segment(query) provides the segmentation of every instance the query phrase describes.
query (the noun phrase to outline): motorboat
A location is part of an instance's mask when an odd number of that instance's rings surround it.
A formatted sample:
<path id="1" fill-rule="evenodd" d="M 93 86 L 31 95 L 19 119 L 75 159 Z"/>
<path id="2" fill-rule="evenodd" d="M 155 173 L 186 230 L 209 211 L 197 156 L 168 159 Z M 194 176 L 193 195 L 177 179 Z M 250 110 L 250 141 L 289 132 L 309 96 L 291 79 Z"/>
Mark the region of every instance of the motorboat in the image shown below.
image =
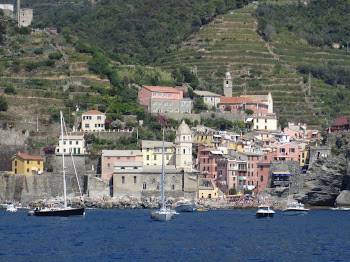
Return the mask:
<path id="1" fill-rule="evenodd" d="M 185 199 L 178 201 L 176 204 L 175 211 L 178 212 L 192 212 L 196 210 L 196 206 L 194 202 L 186 199 Z"/>
<path id="2" fill-rule="evenodd" d="M 338 211 L 350 211 L 350 207 L 334 207 L 336 208 L 331 208 L 331 210 Z"/>
<path id="3" fill-rule="evenodd" d="M 285 215 L 293 216 L 294 215 L 303 215 L 307 214 L 310 209 L 305 208 L 303 204 L 296 201 L 295 201 L 288 203 L 286 208 L 282 210 L 282 214 Z"/>
<path id="4" fill-rule="evenodd" d="M 258 206 L 258 211 L 256 212 L 256 216 L 257 218 L 270 217 L 272 218 L 275 213 L 276 212 L 272 210 L 269 205 L 263 204 Z"/>
<path id="5" fill-rule="evenodd" d="M 8 204 L 10 205 L 7 205 L 6 211 L 9 212 L 17 212 L 17 208 L 12 204 Z"/>

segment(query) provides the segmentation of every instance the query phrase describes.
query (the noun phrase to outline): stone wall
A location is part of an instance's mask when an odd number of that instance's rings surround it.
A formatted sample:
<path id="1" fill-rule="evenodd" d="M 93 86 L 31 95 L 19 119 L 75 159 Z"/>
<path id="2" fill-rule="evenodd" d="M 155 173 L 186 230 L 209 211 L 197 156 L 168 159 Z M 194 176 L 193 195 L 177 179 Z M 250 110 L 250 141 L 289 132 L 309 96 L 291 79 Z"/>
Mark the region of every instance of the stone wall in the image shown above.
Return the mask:
<path id="1" fill-rule="evenodd" d="M 192 122 L 196 120 L 200 121 L 201 119 L 206 118 L 212 118 L 212 114 L 215 114 L 215 118 L 222 118 L 226 120 L 234 121 L 237 120 L 244 121 L 247 116 L 245 113 L 238 114 L 215 112 L 207 111 L 209 112 L 202 112 L 199 114 L 187 114 L 167 113 L 163 114 L 170 118 L 172 118 L 178 121 L 180 121 L 185 118 L 189 118 Z"/>

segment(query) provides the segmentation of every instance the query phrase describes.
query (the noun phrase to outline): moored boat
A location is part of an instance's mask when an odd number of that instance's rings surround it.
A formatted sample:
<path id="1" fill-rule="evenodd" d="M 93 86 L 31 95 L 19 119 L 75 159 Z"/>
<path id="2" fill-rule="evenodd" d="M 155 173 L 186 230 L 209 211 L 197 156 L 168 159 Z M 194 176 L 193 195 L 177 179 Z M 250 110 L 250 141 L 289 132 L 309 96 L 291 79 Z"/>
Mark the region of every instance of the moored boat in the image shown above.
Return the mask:
<path id="1" fill-rule="evenodd" d="M 270 207 L 269 205 L 263 204 L 264 205 L 259 205 L 258 210 L 256 213 L 256 216 L 257 218 L 270 217 L 272 218 L 275 213 Z"/>
<path id="2" fill-rule="evenodd" d="M 186 199 L 182 200 L 181 200 L 176 203 L 175 211 L 178 212 L 192 212 L 196 210 L 196 206 L 194 202 Z"/>
<path id="3" fill-rule="evenodd" d="M 10 205 L 7 205 L 6 211 L 9 212 L 17 212 L 17 208 L 12 204 L 8 204 Z"/>
<path id="4" fill-rule="evenodd" d="M 289 216 L 298 215 L 304 215 L 308 213 L 309 209 L 305 208 L 303 204 L 296 201 L 294 201 L 289 203 L 288 203 L 286 208 L 282 210 L 282 214 L 285 215 L 291 215 Z"/>

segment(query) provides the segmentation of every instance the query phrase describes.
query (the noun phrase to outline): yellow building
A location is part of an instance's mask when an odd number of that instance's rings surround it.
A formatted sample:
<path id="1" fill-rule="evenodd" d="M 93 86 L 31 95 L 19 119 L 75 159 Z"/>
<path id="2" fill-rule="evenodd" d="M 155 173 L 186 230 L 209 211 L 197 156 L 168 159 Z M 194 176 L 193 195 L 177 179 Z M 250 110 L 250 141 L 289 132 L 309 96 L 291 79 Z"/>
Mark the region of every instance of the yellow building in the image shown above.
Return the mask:
<path id="1" fill-rule="evenodd" d="M 309 148 L 305 148 L 305 149 L 300 151 L 300 165 L 301 167 L 305 167 L 308 166 L 309 162 Z"/>
<path id="2" fill-rule="evenodd" d="M 213 182 L 212 179 L 205 178 L 201 178 L 199 182 L 199 192 L 198 197 L 203 199 L 214 198 L 218 198 L 225 195 L 224 194 Z"/>
<path id="3" fill-rule="evenodd" d="M 158 141 L 142 140 L 142 149 L 143 161 L 143 165 L 162 165 L 162 149 L 163 143 L 162 141 Z M 170 142 L 165 142 L 164 145 L 165 149 L 164 158 L 164 164 L 167 165 L 175 165 L 175 156 L 174 158 L 175 152 L 175 147 L 174 143 Z"/>
<path id="4" fill-rule="evenodd" d="M 194 143 L 211 145 L 212 147 L 216 148 L 221 145 L 222 139 L 221 135 L 217 134 L 209 134 L 197 133 L 195 136 Z"/>
<path id="5" fill-rule="evenodd" d="M 227 146 L 228 148 L 228 150 L 232 150 L 243 153 L 245 149 L 244 145 L 241 141 L 239 142 L 228 142 Z"/>
<path id="6" fill-rule="evenodd" d="M 17 174 L 39 174 L 43 172 L 43 158 L 40 156 L 32 156 L 22 153 L 18 152 L 12 159 L 12 172 L 10 173 Z"/>

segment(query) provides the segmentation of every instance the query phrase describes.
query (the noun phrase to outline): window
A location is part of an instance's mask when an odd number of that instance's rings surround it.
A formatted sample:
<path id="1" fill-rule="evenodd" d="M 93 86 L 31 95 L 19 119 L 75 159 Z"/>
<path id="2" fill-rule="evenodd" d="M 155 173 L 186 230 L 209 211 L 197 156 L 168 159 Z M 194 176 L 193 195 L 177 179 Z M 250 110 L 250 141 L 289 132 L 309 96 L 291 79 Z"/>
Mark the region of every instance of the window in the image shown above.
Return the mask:
<path id="1" fill-rule="evenodd" d="M 27 173 L 29 173 L 29 168 L 27 168 Z"/>
<path id="2" fill-rule="evenodd" d="M 27 164 L 31 163 L 29 162 L 31 161 L 27 160 Z"/>
<path id="3" fill-rule="evenodd" d="M 152 103 L 153 105 L 157 105 L 157 101 L 153 101 Z"/>
<path id="4" fill-rule="evenodd" d="M 97 120 L 101 120 L 101 116 L 97 116 Z"/>
<path id="5" fill-rule="evenodd" d="M 267 126 L 265 126 L 265 131 L 267 128 Z"/>
<path id="6" fill-rule="evenodd" d="M 163 94 L 163 97 L 167 97 L 167 94 Z"/>
<path id="7" fill-rule="evenodd" d="M 160 190 L 160 183 L 157 183 L 157 188 L 156 186 L 157 190 Z"/>
<path id="8" fill-rule="evenodd" d="M 134 176 L 134 184 L 138 183 L 137 182 L 137 178 L 138 177 Z"/>
<path id="9" fill-rule="evenodd" d="M 261 176 L 260 179 L 261 182 L 263 182 L 263 176 Z"/>
<path id="10" fill-rule="evenodd" d="M 63 141 L 63 145 L 66 145 L 66 141 Z"/>
<path id="11" fill-rule="evenodd" d="M 260 166 L 260 170 L 263 171 L 263 166 Z"/>
<path id="12" fill-rule="evenodd" d="M 76 145 L 78 145 L 78 141 L 76 141 Z"/>
<path id="13" fill-rule="evenodd" d="M 155 97 L 156 95 L 156 93 L 152 93 L 152 97 Z"/>
<path id="14" fill-rule="evenodd" d="M 175 185 L 173 183 L 172 188 L 172 190 L 175 190 Z"/>
<path id="15" fill-rule="evenodd" d="M 69 141 L 69 144 L 72 145 L 72 141 Z"/>
<path id="16" fill-rule="evenodd" d="M 207 167 L 207 171 L 211 170 L 209 169 L 211 168 Z"/>
<path id="17" fill-rule="evenodd" d="M 169 97 L 172 98 L 174 96 L 171 94 L 169 94 Z"/>
<path id="18" fill-rule="evenodd" d="M 168 104 L 169 106 L 173 106 L 173 102 L 168 102 Z"/>
<path id="19" fill-rule="evenodd" d="M 125 178 L 126 177 L 122 176 L 122 184 L 126 183 L 125 182 Z"/>
<path id="20" fill-rule="evenodd" d="M 205 159 L 203 159 L 203 163 L 205 163 Z"/>
<path id="21" fill-rule="evenodd" d="M 217 171 L 217 167 L 215 167 L 215 171 Z"/>
<path id="22" fill-rule="evenodd" d="M 17 166 L 17 161 L 15 161 L 15 166 Z"/>
<path id="23" fill-rule="evenodd" d="M 154 160 L 157 160 L 157 155 L 154 155 Z"/>
<path id="24" fill-rule="evenodd" d="M 158 105 L 160 105 L 161 107 L 162 103 L 161 101 L 160 101 L 158 101 Z"/>
<path id="25" fill-rule="evenodd" d="M 264 160 L 267 160 L 267 156 L 264 156 Z"/>
<path id="26" fill-rule="evenodd" d="M 145 181 L 142 185 L 142 189 L 145 190 L 146 189 L 146 185 Z"/>
<path id="27" fill-rule="evenodd" d="M 89 124 L 85 124 L 85 128 L 89 128 Z"/>
<path id="28" fill-rule="evenodd" d="M 37 164 L 40 165 L 40 161 L 37 161 Z"/>
<path id="29" fill-rule="evenodd" d="M 248 178 L 250 176 L 250 172 L 248 172 Z"/>
<path id="30" fill-rule="evenodd" d="M 289 151 L 291 153 L 295 153 L 295 149 L 294 148 L 290 148 Z"/>
<path id="31" fill-rule="evenodd" d="M 166 160 L 169 160 L 169 155 L 166 155 Z"/>

